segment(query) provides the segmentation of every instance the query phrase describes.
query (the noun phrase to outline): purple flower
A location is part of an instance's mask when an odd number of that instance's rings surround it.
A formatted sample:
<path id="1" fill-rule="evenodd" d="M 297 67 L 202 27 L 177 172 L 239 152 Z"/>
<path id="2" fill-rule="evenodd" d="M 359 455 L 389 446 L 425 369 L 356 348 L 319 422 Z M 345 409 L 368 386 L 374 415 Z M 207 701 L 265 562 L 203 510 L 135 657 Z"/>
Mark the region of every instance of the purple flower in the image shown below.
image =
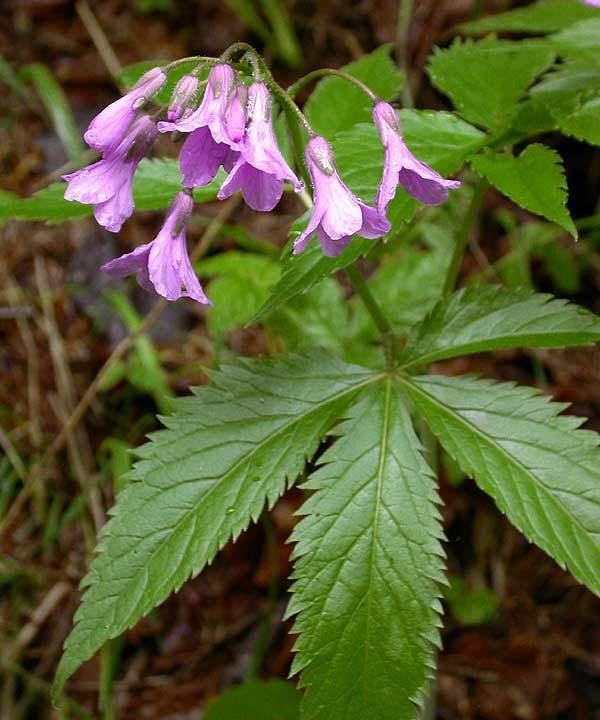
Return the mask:
<path id="1" fill-rule="evenodd" d="M 84 135 L 84 139 L 89 146 L 101 152 L 108 152 L 115 149 L 125 137 L 140 107 L 159 90 L 166 80 L 166 75 L 160 68 L 156 67 L 144 74 L 132 90 L 118 100 L 108 106 L 96 116 L 93 119 Z"/>
<path id="2" fill-rule="evenodd" d="M 218 195 L 219 199 L 224 199 L 241 190 L 244 199 L 251 208 L 258 211 L 271 211 L 282 197 L 284 180 L 290 181 L 297 192 L 302 190 L 303 185 L 286 162 L 278 146 L 271 119 L 271 101 L 267 87 L 262 82 L 252 83 L 249 92 L 248 109 L 249 123 L 241 147 L 241 154 L 221 188 Z"/>
<path id="3" fill-rule="evenodd" d="M 152 242 L 139 246 L 134 251 L 123 255 L 103 265 L 101 269 L 114 277 L 121 278 L 135 273 L 139 284 L 148 291 L 155 291 L 160 295 L 171 301 L 184 297 L 190 297 L 203 304 L 211 304 L 203 291 L 197 276 L 194 271 L 187 252 L 186 241 L 186 227 L 193 208 L 193 200 L 189 192 L 181 191 L 175 197 L 160 231 Z"/>
<path id="4" fill-rule="evenodd" d="M 245 134 L 245 112 L 247 93 L 245 86 L 240 85 L 233 92 L 225 110 L 225 120 L 228 138 L 228 142 L 216 142 L 211 131 L 208 126 L 201 127 L 191 132 L 184 144 L 180 153 L 180 167 L 182 172 L 184 185 L 188 187 L 200 187 L 212 182 L 222 164 L 228 172 L 233 167 L 239 155 L 236 149 Z"/>
<path id="5" fill-rule="evenodd" d="M 590 6 L 600 8 L 600 0 L 583 0 L 584 3 Z"/>
<path id="6" fill-rule="evenodd" d="M 63 176 L 68 183 L 64 198 L 94 205 L 94 215 L 99 224 L 112 232 L 118 232 L 126 219 L 132 214 L 134 207 L 132 191 L 133 178 L 140 160 L 145 156 L 157 137 L 156 124 L 147 116 L 143 116 L 136 121 L 129 132 L 115 150 L 109 152 L 99 161 L 73 173 Z"/>
<path id="7" fill-rule="evenodd" d="M 229 65 L 219 64 L 212 69 L 208 78 L 206 90 L 200 106 L 194 111 L 175 122 L 159 122 L 158 127 L 160 132 L 178 131 L 187 133 L 202 127 L 208 127 L 216 143 L 235 144 L 231 139 L 228 132 L 226 119 L 228 108 L 235 82 L 235 73 Z"/>
<path id="8" fill-rule="evenodd" d="M 326 256 L 338 256 L 350 242 L 353 235 L 357 234 L 368 239 L 380 237 L 390 230 L 390 223 L 381 212 L 365 204 L 354 195 L 341 179 L 337 171 L 331 147 L 323 137 L 316 136 L 309 140 L 306 150 L 306 162 L 312 181 L 314 193 L 314 207 L 308 225 L 295 242 L 293 253 L 297 254 L 303 251 L 314 233 L 317 233 Z"/>
<path id="9" fill-rule="evenodd" d="M 447 200 L 449 188 L 458 188 L 461 182 L 444 179 L 435 171 L 415 158 L 403 141 L 400 123 L 393 107 L 386 102 L 378 101 L 373 109 L 373 117 L 379 131 L 385 150 L 385 157 L 383 174 L 376 200 L 376 206 L 380 212 L 384 212 L 395 193 L 399 182 L 409 194 L 426 204 L 433 205 L 439 204 Z"/>
<path id="10" fill-rule="evenodd" d="M 197 77 L 192 75 L 185 75 L 179 81 L 173 93 L 167 114 L 169 121 L 176 121 L 180 119 L 191 112 L 189 107 L 198 89 L 199 81 Z"/>

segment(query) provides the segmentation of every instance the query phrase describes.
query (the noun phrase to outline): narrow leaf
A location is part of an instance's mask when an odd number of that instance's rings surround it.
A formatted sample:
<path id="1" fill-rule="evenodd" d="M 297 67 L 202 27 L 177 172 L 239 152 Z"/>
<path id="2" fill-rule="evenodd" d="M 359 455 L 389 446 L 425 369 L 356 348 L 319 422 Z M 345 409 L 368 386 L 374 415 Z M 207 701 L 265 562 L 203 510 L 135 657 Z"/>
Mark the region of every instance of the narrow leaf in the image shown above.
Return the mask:
<path id="1" fill-rule="evenodd" d="M 294 632 L 299 633 L 292 672 L 301 671 L 301 685 L 307 688 L 302 704 L 302 717 L 306 720 L 376 720 L 407 720 L 417 717 L 417 709 L 433 667 L 435 645 L 439 643 L 439 585 L 443 580 L 442 532 L 434 476 L 424 460 L 407 411 L 397 389 L 389 379 L 365 390 L 348 412 L 348 418 L 334 430 L 338 438 L 321 459 L 321 467 L 311 475 L 304 487 L 313 493 L 300 511 L 305 517 L 296 528 L 291 539 L 296 542 L 293 593 L 288 613 L 297 615 Z"/>
<path id="2" fill-rule="evenodd" d="M 50 116 L 54 128 L 70 160 L 78 162 L 84 151 L 84 147 L 79 130 L 76 125 L 69 103 L 61 87 L 48 67 L 41 63 L 33 63 L 21 68 L 21 75 L 26 79 L 31 81 L 42 100 Z"/>
<path id="3" fill-rule="evenodd" d="M 474 287 L 460 291 L 438 303 L 429 316 L 411 332 L 402 360 L 403 367 L 428 364 L 440 360 L 472 353 L 498 349 L 530 347 L 552 348 L 583 345 L 600 341 L 600 318 L 583 308 L 546 294 L 534 293 L 528 290 L 508 290 L 498 287 Z"/>
<path id="4" fill-rule="evenodd" d="M 567 195 L 567 186 L 561 159 L 557 152 L 540 144 L 528 145 L 520 156 L 516 157 L 487 150 L 482 154 L 471 159 L 470 163 L 474 170 L 489 181 L 501 192 L 521 207 L 556 223 L 576 238 L 577 230 L 566 207 Z"/>
<path id="5" fill-rule="evenodd" d="M 594 592 L 600 593 L 600 460 L 599 435 L 578 429 L 584 419 L 558 415 L 566 407 L 537 394 L 535 389 L 468 377 L 447 378 L 430 376 L 401 381 L 413 402 L 447 451 L 484 491 L 492 496 L 500 509 L 516 527 Z"/>
<path id="6" fill-rule="evenodd" d="M 86 590 L 56 675 L 56 693 L 80 664 L 91 657 L 108 639 L 114 638 L 136 622 L 210 562 L 220 548 L 258 518 L 266 502 L 270 507 L 289 484 L 293 483 L 322 438 L 358 389 L 378 379 L 368 371 L 336 361 L 320 352 L 273 361 L 248 361 L 215 374 L 213 386 L 195 390 L 195 397 L 177 400 L 175 414 L 163 420 L 168 429 L 155 434 L 137 453 L 142 459 L 138 461 L 102 535 L 98 553 L 83 584 Z"/>
<path id="7" fill-rule="evenodd" d="M 65 200 L 64 195 L 66 184 L 61 182 L 50 185 L 29 198 L 16 198 L 14 202 L 0 203 L 0 221 L 5 219 L 36 220 L 58 222 L 93 215 L 93 206 Z M 143 159 L 140 164 L 135 177 L 133 191 L 137 210 L 158 210 L 168 206 L 176 193 L 181 189 L 181 177 L 177 161 L 172 159 Z M 223 176 L 219 175 L 211 184 L 193 191 L 196 202 L 204 202 L 215 199 Z"/>

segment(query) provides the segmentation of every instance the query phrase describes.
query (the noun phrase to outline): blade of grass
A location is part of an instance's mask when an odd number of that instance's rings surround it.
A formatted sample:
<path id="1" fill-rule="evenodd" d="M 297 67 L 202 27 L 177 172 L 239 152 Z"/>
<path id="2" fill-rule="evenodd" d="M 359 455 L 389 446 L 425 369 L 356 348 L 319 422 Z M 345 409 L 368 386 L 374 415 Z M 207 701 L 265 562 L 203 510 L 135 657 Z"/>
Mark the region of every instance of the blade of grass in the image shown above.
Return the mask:
<path id="1" fill-rule="evenodd" d="M 33 63 L 23 67 L 20 74 L 22 78 L 31 82 L 42 100 L 49 114 L 54 128 L 70 160 L 76 162 L 80 159 L 85 150 L 79 129 L 77 127 L 65 94 L 54 76 L 48 67 L 41 63 Z"/>

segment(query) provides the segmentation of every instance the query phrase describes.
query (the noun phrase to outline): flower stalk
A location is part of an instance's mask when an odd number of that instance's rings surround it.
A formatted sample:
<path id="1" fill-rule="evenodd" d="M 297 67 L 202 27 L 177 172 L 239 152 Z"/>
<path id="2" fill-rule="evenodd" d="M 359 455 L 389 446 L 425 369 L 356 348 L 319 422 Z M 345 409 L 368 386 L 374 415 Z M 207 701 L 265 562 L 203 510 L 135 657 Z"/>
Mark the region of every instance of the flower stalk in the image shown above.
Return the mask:
<path id="1" fill-rule="evenodd" d="M 357 78 L 341 70 L 329 68 L 324 68 L 312 71 L 304 76 L 287 88 L 287 93 L 293 98 L 305 87 L 316 79 L 326 76 L 338 77 L 353 84 L 369 97 L 372 102 L 376 102 L 378 99 L 377 95 L 365 84 Z"/>
<path id="2" fill-rule="evenodd" d="M 485 192 L 487 188 L 487 182 L 483 179 L 475 186 L 472 197 L 459 230 L 455 245 L 446 276 L 442 292 L 443 296 L 450 294 L 454 290 L 460 270 L 465 252 L 472 232 L 473 226 L 478 215 Z"/>
<path id="3" fill-rule="evenodd" d="M 371 292 L 367 284 L 354 264 L 346 268 L 346 273 L 355 291 L 360 297 L 367 311 L 381 335 L 384 352 L 386 360 L 386 369 L 391 370 L 397 366 L 398 348 L 397 338 L 395 335 L 391 324 Z"/>

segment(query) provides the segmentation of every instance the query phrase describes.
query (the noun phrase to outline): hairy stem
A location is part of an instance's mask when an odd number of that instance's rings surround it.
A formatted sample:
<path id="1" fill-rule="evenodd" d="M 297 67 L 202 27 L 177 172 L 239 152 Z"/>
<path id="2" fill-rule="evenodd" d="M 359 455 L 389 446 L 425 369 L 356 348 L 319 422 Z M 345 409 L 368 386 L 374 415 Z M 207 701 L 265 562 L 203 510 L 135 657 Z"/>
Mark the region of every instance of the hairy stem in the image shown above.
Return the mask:
<path id="1" fill-rule="evenodd" d="M 266 79 L 266 82 L 270 89 L 280 102 L 289 118 L 290 113 L 294 116 L 295 124 L 300 123 L 309 136 L 314 135 L 314 132 L 310 124 L 305 116 L 288 92 L 278 85 L 271 76 Z"/>
<path id="2" fill-rule="evenodd" d="M 371 91 L 369 87 L 361 81 L 348 73 L 341 70 L 326 68 L 312 71 L 298 80 L 287 89 L 288 94 L 293 97 L 302 89 L 316 79 L 326 76 L 332 76 L 341 78 L 353 84 L 369 97 L 372 102 L 376 102 L 378 99 L 377 95 Z"/>
<path id="3" fill-rule="evenodd" d="M 487 182 L 483 180 L 478 182 L 474 189 L 472 198 L 466 212 L 462 223 L 459 229 L 458 234 L 442 291 L 443 295 L 447 295 L 453 291 L 459 274 L 463 259 L 472 231 L 475 222 L 478 216 L 484 194 L 487 188 Z"/>
<path id="4" fill-rule="evenodd" d="M 356 293 L 360 296 L 368 312 L 381 335 L 388 369 L 395 367 L 397 355 L 397 344 L 391 323 L 389 321 L 368 287 L 362 276 L 356 267 L 353 265 L 346 268 L 346 272 Z"/>
<path id="5" fill-rule="evenodd" d="M 169 63 L 163 67 L 162 65 L 162 70 L 166 73 L 170 71 L 183 64 L 192 62 L 196 62 L 199 64 L 207 64 L 216 65 L 221 61 L 217 58 L 205 56 L 189 56 Z"/>

